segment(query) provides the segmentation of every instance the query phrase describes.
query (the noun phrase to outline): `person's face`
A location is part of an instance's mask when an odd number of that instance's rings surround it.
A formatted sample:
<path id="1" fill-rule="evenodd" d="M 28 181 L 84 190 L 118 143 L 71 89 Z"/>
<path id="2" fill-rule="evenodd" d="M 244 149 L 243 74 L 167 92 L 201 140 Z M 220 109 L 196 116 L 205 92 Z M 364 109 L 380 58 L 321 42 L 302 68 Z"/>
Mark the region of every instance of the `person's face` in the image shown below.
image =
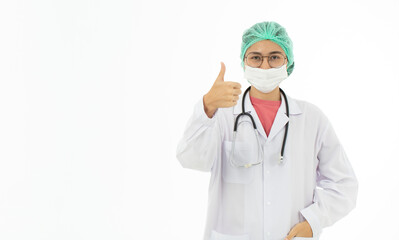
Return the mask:
<path id="1" fill-rule="evenodd" d="M 279 52 L 285 56 L 286 58 L 286 55 L 283 49 L 276 43 L 270 40 L 262 40 L 255 43 L 248 48 L 245 54 L 245 56 L 252 52 L 256 52 L 261 54 L 262 56 L 266 56 L 270 55 L 271 52 Z M 268 63 L 267 58 L 264 58 L 262 63 L 260 67 L 258 68 L 267 69 L 271 68 Z M 247 66 L 246 59 L 244 59 L 244 63 L 246 67 Z M 286 59 L 284 64 L 288 63 Z"/>

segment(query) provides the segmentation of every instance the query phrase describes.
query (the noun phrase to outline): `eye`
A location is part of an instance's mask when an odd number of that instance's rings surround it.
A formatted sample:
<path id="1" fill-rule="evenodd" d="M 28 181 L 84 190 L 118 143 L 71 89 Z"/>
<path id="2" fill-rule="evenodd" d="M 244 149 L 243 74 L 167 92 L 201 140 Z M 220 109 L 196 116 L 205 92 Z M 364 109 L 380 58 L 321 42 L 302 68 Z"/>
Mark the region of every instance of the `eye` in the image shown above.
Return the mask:
<path id="1" fill-rule="evenodd" d="M 278 55 L 271 55 L 270 58 L 272 60 L 278 60 L 282 59 L 282 56 Z"/>
<path id="2" fill-rule="evenodd" d="M 259 56 L 251 56 L 250 59 L 253 60 L 259 60 L 262 58 Z"/>

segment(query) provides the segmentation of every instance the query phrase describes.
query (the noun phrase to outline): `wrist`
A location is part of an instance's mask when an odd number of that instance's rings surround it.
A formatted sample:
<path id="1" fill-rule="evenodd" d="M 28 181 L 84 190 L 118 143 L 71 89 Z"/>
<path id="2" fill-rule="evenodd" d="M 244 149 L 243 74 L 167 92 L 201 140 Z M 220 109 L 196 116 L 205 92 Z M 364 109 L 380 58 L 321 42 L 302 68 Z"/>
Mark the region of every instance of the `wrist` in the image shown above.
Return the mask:
<path id="1" fill-rule="evenodd" d="M 209 101 L 209 97 L 206 93 L 203 97 L 203 101 L 204 109 L 205 113 L 207 114 L 209 118 L 213 118 L 212 117 L 216 111 L 218 109 L 214 107 L 213 107 L 211 103 L 211 101 Z"/>

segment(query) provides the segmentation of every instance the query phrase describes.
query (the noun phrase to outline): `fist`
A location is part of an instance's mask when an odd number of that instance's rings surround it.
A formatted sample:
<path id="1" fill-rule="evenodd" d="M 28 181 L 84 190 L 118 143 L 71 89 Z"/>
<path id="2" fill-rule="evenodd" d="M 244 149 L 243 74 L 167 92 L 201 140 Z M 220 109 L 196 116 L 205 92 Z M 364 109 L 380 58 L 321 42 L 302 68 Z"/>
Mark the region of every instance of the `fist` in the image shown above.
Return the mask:
<path id="1" fill-rule="evenodd" d="M 203 99 L 204 103 L 205 112 L 207 113 L 208 117 L 212 117 L 214 113 L 218 108 L 222 108 L 231 107 L 237 104 L 237 102 L 241 93 L 241 86 L 239 82 L 224 81 L 225 70 L 226 68 L 223 62 L 221 62 L 221 69 L 218 76 L 215 81 L 212 87 L 207 94 L 205 94 Z"/>

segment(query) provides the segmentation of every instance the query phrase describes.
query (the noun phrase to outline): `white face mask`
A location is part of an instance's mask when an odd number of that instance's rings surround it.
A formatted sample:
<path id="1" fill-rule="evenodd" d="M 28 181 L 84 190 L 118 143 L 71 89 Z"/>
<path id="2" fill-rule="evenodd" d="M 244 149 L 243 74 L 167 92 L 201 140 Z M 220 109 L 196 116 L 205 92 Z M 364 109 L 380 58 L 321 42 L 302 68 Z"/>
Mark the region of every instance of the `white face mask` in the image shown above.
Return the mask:
<path id="1" fill-rule="evenodd" d="M 264 93 L 268 93 L 275 89 L 282 81 L 288 77 L 287 69 L 286 68 L 286 64 L 278 68 L 263 69 L 259 68 L 253 68 L 247 65 L 245 66 L 244 77 L 246 80 L 258 90 Z"/>

